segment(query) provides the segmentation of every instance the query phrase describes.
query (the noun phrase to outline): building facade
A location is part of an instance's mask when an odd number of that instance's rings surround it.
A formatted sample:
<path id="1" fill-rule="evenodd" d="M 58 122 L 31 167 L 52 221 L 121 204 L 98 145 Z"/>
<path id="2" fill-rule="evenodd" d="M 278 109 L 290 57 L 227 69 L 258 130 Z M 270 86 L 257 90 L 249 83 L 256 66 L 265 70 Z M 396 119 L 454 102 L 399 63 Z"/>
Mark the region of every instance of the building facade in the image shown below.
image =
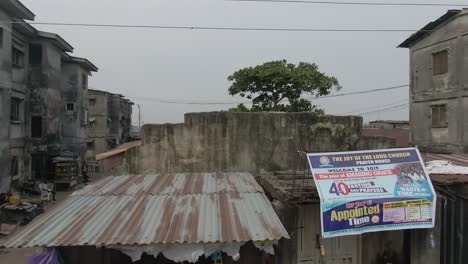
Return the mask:
<path id="1" fill-rule="evenodd" d="M 28 70 L 28 66 L 24 61 L 29 52 L 27 42 L 34 32 L 29 26 L 22 24 L 17 24 L 7 23 L 11 21 L 34 20 L 34 14 L 17 0 L 5 0 L 0 2 L 0 22 L 0 41 L 0 82 L 0 166 L 2 169 L 2 173 L 0 177 L 0 193 L 10 191 L 10 182 L 18 179 L 27 169 L 27 161 L 25 155 L 26 114 L 27 112 L 25 102 L 28 96 L 26 84 L 26 74 Z"/>
<path id="2" fill-rule="evenodd" d="M 369 128 L 389 129 L 408 129 L 409 127 L 409 121 L 399 120 L 376 120 L 374 121 L 370 121 L 369 124 Z"/>
<path id="3" fill-rule="evenodd" d="M 69 56 L 63 61 L 62 70 L 62 89 L 64 105 L 64 121 L 62 125 L 62 138 L 63 136 L 62 152 L 74 153 L 79 154 L 80 160 L 85 160 L 87 147 L 86 134 L 86 130 L 89 120 L 88 89 L 88 78 L 91 74 L 91 72 L 95 72 L 98 70 L 96 66 L 86 59 Z"/>
<path id="4" fill-rule="evenodd" d="M 409 48 L 410 54 L 410 119 L 411 143 L 426 151 L 446 153 L 468 152 L 468 91 L 468 74 L 466 74 L 468 67 L 468 10 L 463 10 L 451 10 L 436 20 L 430 23 L 401 43 L 398 47 Z"/>
<path id="5" fill-rule="evenodd" d="M 87 117 L 87 83 L 89 74 L 98 68 L 86 59 L 74 57 L 69 54 L 74 48 L 57 34 L 39 31 L 23 20 L 34 20 L 34 14 L 17 0 L 5 0 L 0 2 L 0 22 L 0 43 L 0 114 L 0 165 L 4 171 L 0 177 L 0 192 L 7 192 L 12 187 L 19 187 L 25 180 L 53 177 L 54 171 L 53 159 L 62 156 L 85 157 L 86 149 L 85 128 Z"/>
<path id="6" fill-rule="evenodd" d="M 104 91 L 90 89 L 88 98 L 89 112 L 89 124 L 87 127 L 87 152 L 86 156 L 88 160 L 94 160 L 97 154 L 105 152 L 131 140 L 131 120 L 133 103 L 129 100 L 118 94 L 114 94 Z"/>

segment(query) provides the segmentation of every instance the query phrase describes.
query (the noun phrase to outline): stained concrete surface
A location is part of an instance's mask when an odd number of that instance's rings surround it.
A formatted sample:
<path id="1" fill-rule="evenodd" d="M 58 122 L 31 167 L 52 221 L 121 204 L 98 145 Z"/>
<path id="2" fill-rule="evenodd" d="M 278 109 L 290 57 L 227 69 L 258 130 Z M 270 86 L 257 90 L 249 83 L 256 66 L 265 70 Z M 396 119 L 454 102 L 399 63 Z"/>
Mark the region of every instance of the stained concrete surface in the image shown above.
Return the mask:
<path id="1" fill-rule="evenodd" d="M 346 116 L 318 116 L 311 113 L 276 113 L 272 112 L 254 113 L 206 112 L 204 113 L 189 113 L 185 115 L 185 122 L 181 124 L 147 125 L 143 126 L 143 136 L 140 157 L 126 159 L 132 164 L 128 167 L 139 168 L 136 173 L 145 171 L 170 172 L 247 171 L 255 173 L 261 170 L 271 171 L 295 169 L 298 151 L 311 152 L 325 152 L 351 150 L 357 149 L 361 135 L 362 117 Z"/>

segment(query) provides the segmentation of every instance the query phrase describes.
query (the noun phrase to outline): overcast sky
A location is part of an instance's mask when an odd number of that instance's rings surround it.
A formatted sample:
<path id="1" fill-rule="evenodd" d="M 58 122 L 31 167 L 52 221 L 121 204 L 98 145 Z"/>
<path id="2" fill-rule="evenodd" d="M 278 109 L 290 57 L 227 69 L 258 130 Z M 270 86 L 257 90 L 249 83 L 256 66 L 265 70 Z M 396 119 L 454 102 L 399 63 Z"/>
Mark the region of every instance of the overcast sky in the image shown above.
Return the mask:
<path id="1" fill-rule="evenodd" d="M 300 61 L 316 63 L 324 73 L 337 77 L 343 88 L 342 92 L 349 92 L 409 84 L 408 50 L 395 47 L 411 34 L 407 32 L 382 32 L 362 33 L 340 32 L 263 32 L 213 31 L 119 28 L 95 28 L 60 26 L 38 26 L 36 28 L 57 33 L 74 46 L 76 56 L 86 57 L 100 68 L 90 79 L 90 87 L 123 94 L 141 106 L 143 123 L 182 122 L 184 113 L 228 109 L 230 105 L 197 105 L 165 104 L 153 101 L 152 98 L 182 100 L 239 101 L 226 93 L 229 83 L 226 78 L 237 69 L 248 66 L 253 66 L 267 61 L 283 59 L 296 63 Z M 344 29 L 418 29 L 446 12 L 447 7 L 395 7 L 316 5 L 309 4 L 228 2 L 220 0 L 59 0 L 22 0 L 36 15 L 36 22 L 54 22 L 186 26 L 311 28 Z M 317 100 L 318 104 L 331 114 L 362 113 L 406 103 L 408 99 L 408 87 L 390 91 Z M 379 119 L 408 119 L 408 107 L 364 114 L 365 121 Z M 424 3 L 437 3 L 437 0 L 425 0 Z M 134 97 L 143 97 L 150 100 L 141 100 Z M 134 114 L 139 111 L 134 106 Z"/>

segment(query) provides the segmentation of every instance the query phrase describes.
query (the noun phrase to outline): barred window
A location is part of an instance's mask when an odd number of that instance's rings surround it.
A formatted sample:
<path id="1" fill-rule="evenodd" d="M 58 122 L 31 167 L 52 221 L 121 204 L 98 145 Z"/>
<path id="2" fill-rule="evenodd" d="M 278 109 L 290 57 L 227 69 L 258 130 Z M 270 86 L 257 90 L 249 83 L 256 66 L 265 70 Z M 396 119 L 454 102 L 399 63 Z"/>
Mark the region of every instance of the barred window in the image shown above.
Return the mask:
<path id="1" fill-rule="evenodd" d="M 441 104 L 443 105 L 435 105 L 431 106 L 432 123 L 432 127 L 435 128 L 443 128 L 448 127 L 447 116 L 447 111 L 446 104 Z"/>

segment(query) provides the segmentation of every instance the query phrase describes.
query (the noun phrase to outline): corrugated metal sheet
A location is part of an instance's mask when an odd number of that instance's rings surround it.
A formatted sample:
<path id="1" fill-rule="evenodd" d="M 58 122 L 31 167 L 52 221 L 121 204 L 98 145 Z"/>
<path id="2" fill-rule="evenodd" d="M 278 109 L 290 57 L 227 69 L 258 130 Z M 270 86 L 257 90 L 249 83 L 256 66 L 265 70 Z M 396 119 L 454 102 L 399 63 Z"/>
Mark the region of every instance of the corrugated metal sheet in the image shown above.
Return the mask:
<path id="1" fill-rule="evenodd" d="M 111 157 L 126 151 L 129 149 L 136 147 L 141 145 L 141 141 L 134 141 L 132 142 L 128 142 L 121 145 L 113 149 L 106 152 L 101 153 L 96 155 L 96 159 L 97 161 Z"/>
<path id="2" fill-rule="evenodd" d="M 445 160 L 450 162 L 455 165 L 468 167 L 468 154 L 446 154 L 426 153 L 421 153 L 421 155 L 425 162 L 427 162 L 435 160 Z"/>
<path id="3" fill-rule="evenodd" d="M 463 184 L 468 183 L 468 175 L 452 174 L 430 174 L 430 177 L 433 183 L 443 184 L 447 185 L 456 184 Z"/>
<path id="4" fill-rule="evenodd" d="M 197 243 L 276 240 L 289 236 L 274 211 L 268 199 L 250 173 L 229 173 L 209 174 L 196 174 L 141 175 L 131 176 L 109 177 L 74 193 L 64 201 L 48 212 L 38 218 L 4 244 L 5 247 L 66 246 L 89 245 L 142 245 L 176 243 Z"/>
<path id="5" fill-rule="evenodd" d="M 463 153 L 457 154 L 448 154 L 426 153 L 420 153 L 425 162 L 437 160 L 443 160 L 448 161 L 455 165 L 460 166 L 468 167 L 468 155 Z M 463 184 L 468 183 L 468 175 L 464 174 L 437 174 L 431 173 L 430 176 L 431 180 L 435 183 L 450 185 L 451 184 Z"/>
<path id="6" fill-rule="evenodd" d="M 185 174 L 182 173 L 178 174 L 162 174 L 121 176 L 115 177 L 108 177 L 73 193 L 72 195 L 116 195 L 120 196 L 125 195 L 175 195 L 198 194 L 207 194 L 233 192 L 236 193 L 254 193 L 259 192 L 263 193 L 263 190 L 255 180 L 251 174 L 247 173 L 197 173 Z"/>

